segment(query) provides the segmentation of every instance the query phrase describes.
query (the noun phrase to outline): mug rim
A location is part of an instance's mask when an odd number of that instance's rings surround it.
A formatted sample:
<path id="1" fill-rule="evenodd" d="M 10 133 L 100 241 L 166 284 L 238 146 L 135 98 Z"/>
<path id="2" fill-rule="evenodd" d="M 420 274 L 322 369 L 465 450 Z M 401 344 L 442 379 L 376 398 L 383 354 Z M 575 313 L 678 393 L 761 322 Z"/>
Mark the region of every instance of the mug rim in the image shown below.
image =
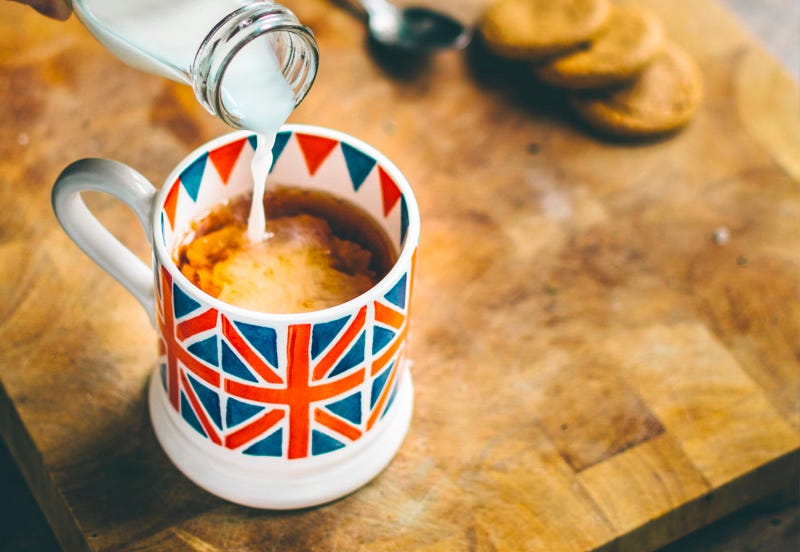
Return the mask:
<path id="1" fill-rule="evenodd" d="M 411 186 L 399 168 L 385 155 L 369 144 L 346 133 L 322 126 L 302 124 L 284 124 L 278 131 L 300 132 L 344 142 L 371 156 L 397 185 L 406 201 L 408 213 L 408 230 L 397 258 L 386 275 L 366 291 L 347 301 L 324 309 L 295 313 L 271 313 L 253 310 L 227 303 L 212 296 L 191 282 L 180 271 L 160 238 L 160 214 L 171 186 L 185 169 L 201 155 L 233 141 L 256 134 L 252 131 L 238 130 L 214 138 L 204 143 L 185 156 L 170 172 L 156 195 L 151 224 L 154 254 L 161 266 L 167 269 L 174 281 L 180 282 L 183 289 L 213 308 L 234 316 L 238 319 L 252 321 L 262 325 L 266 323 L 296 323 L 301 318 L 303 323 L 313 323 L 341 317 L 350 314 L 371 301 L 375 295 L 382 295 L 394 285 L 411 264 L 419 241 L 420 229 L 420 216 L 417 201 Z"/>

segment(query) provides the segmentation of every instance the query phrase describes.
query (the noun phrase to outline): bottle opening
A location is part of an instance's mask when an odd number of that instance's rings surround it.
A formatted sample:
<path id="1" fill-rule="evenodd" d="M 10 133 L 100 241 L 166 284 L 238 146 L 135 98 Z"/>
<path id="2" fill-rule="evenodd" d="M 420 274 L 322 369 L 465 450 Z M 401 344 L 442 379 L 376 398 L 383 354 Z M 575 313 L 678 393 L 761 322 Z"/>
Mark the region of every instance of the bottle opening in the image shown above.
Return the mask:
<path id="1" fill-rule="evenodd" d="M 260 132 L 270 125 L 269 117 L 283 117 L 282 122 L 305 97 L 315 80 L 319 58 L 316 42 L 310 30 L 300 24 L 295 15 L 282 6 L 267 2 L 245 6 L 230 14 L 213 29 L 204 40 L 195 58 L 192 68 L 194 91 L 200 102 L 211 112 L 231 126 Z"/>

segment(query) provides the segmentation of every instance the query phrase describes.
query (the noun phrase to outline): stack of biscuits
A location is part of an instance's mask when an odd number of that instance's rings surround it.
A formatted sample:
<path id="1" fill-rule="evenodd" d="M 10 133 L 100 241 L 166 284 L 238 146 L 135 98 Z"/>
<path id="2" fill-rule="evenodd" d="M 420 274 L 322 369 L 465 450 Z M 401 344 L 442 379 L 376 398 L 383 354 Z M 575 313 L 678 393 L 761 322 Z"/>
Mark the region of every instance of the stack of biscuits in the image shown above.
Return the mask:
<path id="1" fill-rule="evenodd" d="M 480 29 L 487 47 L 497 55 L 508 59 L 530 62 L 537 78 L 547 84 L 567 90 L 571 106 L 579 117 L 592 127 L 610 135 L 627 138 L 648 137 L 666 133 L 684 126 L 696 111 L 702 96 L 702 76 L 694 59 L 684 50 L 666 37 L 660 20 L 652 13 L 627 1 L 599 0 L 494 0 L 481 19 Z"/>

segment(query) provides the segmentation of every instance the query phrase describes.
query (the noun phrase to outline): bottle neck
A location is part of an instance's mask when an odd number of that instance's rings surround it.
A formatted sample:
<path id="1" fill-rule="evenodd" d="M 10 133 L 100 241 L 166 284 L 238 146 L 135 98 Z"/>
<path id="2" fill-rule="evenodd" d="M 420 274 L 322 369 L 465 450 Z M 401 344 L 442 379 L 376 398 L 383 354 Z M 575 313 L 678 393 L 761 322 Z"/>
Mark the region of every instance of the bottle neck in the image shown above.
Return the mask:
<path id="1" fill-rule="evenodd" d="M 268 63 L 277 63 L 277 67 L 272 67 L 273 73 L 280 74 L 291 90 L 293 107 L 297 106 L 304 98 L 315 80 L 319 58 L 318 48 L 312 32 L 300 23 L 296 16 L 286 8 L 272 2 L 257 2 L 242 7 L 231 13 L 215 26 L 202 42 L 190 70 L 195 95 L 205 108 L 231 126 L 238 128 L 247 128 L 240 106 L 230 106 L 239 99 L 230 96 L 242 88 L 242 81 L 231 87 L 225 84 L 237 57 L 241 58 L 246 46 L 248 55 L 255 53 Z M 249 72 L 253 75 L 252 86 L 261 86 L 258 79 L 271 78 L 270 67 L 261 66 Z M 251 96 L 259 91 L 248 90 L 246 95 Z M 241 65 L 237 73 L 242 74 Z M 275 56 L 269 59 L 262 56 Z"/>

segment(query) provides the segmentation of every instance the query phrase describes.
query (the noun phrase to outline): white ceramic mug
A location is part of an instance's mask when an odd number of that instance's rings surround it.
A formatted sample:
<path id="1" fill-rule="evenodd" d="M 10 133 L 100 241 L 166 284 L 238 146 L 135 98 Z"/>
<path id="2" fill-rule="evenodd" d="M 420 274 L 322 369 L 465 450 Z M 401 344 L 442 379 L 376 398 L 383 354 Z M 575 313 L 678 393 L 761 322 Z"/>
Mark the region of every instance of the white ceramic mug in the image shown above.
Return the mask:
<path id="1" fill-rule="evenodd" d="M 413 405 L 413 386 L 406 359 L 408 317 L 420 227 L 418 207 L 408 182 L 390 160 L 368 145 L 343 133 L 318 127 L 287 124 L 276 138 L 270 182 L 326 191 L 363 207 L 382 226 L 400 253 L 395 264 L 381 281 L 359 297 L 331 308 L 303 314 L 269 314 L 250 311 L 220 301 L 191 284 L 175 266 L 172 253 L 188 224 L 221 202 L 252 190 L 250 166 L 256 136 L 240 131 L 215 139 L 194 151 L 175 168 L 159 191 L 132 168 L 112 160 L 84 159 L 65 168 L 53 187 L 53 207 L 64 230 L 90 257 L 124 285 L 143 304 L 159 334 L 159 360 L 149 386 L 150 416 L 159 442 L 174 464 L 198 485 L 223 498 L 249 506 L 276 509 L 298 508 L 324 503 L 353 491 L 375 477 L 393 458 L 408 431 Z M 85 189 L 112 194 L 133 208 L 153 249 L 153 266 L 146 266 L 94 218 L 80 197 Z"/>

